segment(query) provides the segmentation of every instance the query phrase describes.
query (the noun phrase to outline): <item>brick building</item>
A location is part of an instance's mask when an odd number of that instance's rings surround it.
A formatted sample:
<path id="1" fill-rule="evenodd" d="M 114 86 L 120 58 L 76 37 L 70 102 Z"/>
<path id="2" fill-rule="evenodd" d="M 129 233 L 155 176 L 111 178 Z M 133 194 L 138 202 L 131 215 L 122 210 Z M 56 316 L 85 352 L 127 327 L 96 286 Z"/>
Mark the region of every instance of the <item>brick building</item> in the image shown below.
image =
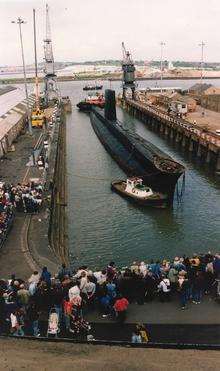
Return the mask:
<path id="1" fill-rule="evenodd" d="M 220 94 L 211 94 L 207 95 L 203 95 L 201 98 L 201 106 L 208 109 L 218 112 L 220 112 Z"/>

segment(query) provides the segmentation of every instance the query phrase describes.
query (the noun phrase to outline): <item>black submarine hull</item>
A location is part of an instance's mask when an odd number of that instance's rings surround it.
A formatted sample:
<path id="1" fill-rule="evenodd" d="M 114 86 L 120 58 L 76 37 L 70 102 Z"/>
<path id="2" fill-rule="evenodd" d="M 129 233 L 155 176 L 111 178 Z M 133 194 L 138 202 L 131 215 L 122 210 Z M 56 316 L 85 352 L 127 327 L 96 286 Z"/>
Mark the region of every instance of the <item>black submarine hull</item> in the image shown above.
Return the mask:
<path id="1" fill-rule="evenodd" d="M 131 132 L 123 127 L 117 120 L 109 120 L 104 113 L 96 108 L 93 108 L 90 117 L 91 123 L 96 134 L 100 141 L 112 157 L 125 172 L 129 176 L 141 176 L 146 184 L 152 188 L 155 191 L 167 194 L 169 206 L 173 204 L 173 200 L 176 184 L 180 176 L 184 173 L 185 169 L 183 166 L 177 163 L 169 156 L 163 152 L 158 148 L 138 135 Z M 176 166 L 175 172 L 167 172 L 157 166 L 157 159 L 167 161 Z M 114 112 L 113 119 L 114 119 L 116 114 Z"/>

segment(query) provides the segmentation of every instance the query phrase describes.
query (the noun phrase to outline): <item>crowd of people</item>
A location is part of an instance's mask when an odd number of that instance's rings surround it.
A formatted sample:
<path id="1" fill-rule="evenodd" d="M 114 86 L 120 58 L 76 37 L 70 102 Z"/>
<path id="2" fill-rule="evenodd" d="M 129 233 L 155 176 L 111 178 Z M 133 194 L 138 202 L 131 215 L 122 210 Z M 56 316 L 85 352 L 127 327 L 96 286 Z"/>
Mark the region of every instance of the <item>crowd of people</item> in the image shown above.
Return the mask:
<path id="1" fill-rule="evenodd" d="M 42 202 L 43 187 L 41 183 L 34 183 L 34 182 L 23 184 L 18 183 L 17 185 L 2 183 L 4 182 L 0 182 L 0 248 L 2 247 L 9 231 L 13 224 L 15 211 L 19 212 L 28 213 L 35 213 L 39 212 Z"/>
<path id="2" fill-rule="evenodd" d="M 9 280 L 0 279 L 0 331 L 17 335 L 29 334 L 35 336 L 57 335 L 64 333 L 69 336 L 88 335 L 91 328 L 90 324 L 85 320 L 88 311 L 99 310 L 100 316 L 109 318 L 123 324 L 130 303 L 136 303 L 140 305 L 155 299 L 164 302 L 174 300 L 178 295 L 181 309 L 185 309 L 188 303 L 200 304 L 204 295 L 211 295 L 214 299 L 218 299 L 220 295 L 219 285 L 220 277 L 220 255 L 208 253 L 203 255 L 195 254 L 191 257 L 177 257 L 171 262 L 166 260 L 147 263 L 143 262 L 135 262 L 129 267 L 118 270 L 112 261 L 102 270 L 91 271 L 87 266 L 83 266 L 73 272 L 63 264 L 58 273 L 53 277 L 45 266 L 40 274 L 36 270 L 26 282 L 13 274 Z M 142 328 L 136 328 L 132 336 L 133 342 L 140 342 Z"/>
<path id="3" fill-rule="evenodd" d="M 1 248 L 10 229 L 12 225 L 14 217 L 13 206 L 7 196 L 8 196 L 7 192 L 5 192 L 4 185 L 3 183 L 0 183 L 0 248 Z"/>
<path id="4" fill-rule="evenodd" d="M 4 211 L 4 207 L 10 206 L 10 208 L 13 208 L 19 212 L 30 213 L 35 213 L 39 211 L 42 201 L 43 185 L 40 183 L 31 182 L 23 184 L 19 183 L 17 185 L 2 183 L 0 183 L 0 208 L 1 206 L 0 212 Z"/>

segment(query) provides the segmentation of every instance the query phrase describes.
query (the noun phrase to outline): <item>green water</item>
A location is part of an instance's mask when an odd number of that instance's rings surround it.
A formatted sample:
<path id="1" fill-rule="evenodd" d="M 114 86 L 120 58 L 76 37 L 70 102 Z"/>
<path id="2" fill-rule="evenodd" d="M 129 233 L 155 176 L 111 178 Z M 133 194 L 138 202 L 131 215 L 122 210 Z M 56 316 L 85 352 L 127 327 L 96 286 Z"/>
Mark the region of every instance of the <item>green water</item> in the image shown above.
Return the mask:
<path id="1" fill-rule="evenodd" d="M 94 133 L 87 115 L 78 111 L 75 105 L 85 94 L 82 90 L 84 82 L 66 82 L 61 84 L 62 95 L 70 95 L 73 105 L 73 112 L 67 118 L 68 167 L 68 178 L 69 200 L 68 204 L 69 230 L 69 239 L 71 262 L 77 265 L 83 263 L 91 265 L 92 267 L 105 265 L 108 261 L 113 260 L 119 265 L 126 265 L 135 260 L 148 260 L 152 258 L 172 257 L 183 254 L 190 254 L 194 252 L 205 252 L 209 250 L 215 252 L 219 250 L 220 230 L 219 226 L 220 216 L 220 179 L 211 175 L 192 159 L 186 156 L 179 148 L 148 129 L 144 124 L 118 109 L 117 115 L 130 129 L 136 131 L 177 160 L 186 166 L 186 188 L 183 202 L 180 206 L 175 201 L 173 210 L 144 209 L 133 204 L 111 191 L 110 182 L 115 179 L 125 177 L 122 171 L 106 151 Z M 193 84 L 193 81 L 170 81 L 163 84 L 188 87 Z M 141 82 L 139 86 L 152 86 L 155 82 Z M 121 83 L 117 82 L 112 87 L 118 91 Z M 107 82 L 105 87 L 109 87 Z"/>

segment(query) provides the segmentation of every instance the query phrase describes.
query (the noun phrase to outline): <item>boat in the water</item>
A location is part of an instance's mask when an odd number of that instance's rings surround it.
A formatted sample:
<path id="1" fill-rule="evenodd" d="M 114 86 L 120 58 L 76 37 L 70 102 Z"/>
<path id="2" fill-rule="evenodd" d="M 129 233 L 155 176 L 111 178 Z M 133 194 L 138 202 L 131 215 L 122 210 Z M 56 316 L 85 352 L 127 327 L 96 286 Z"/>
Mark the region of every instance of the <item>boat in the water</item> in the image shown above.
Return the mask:
<path id="1" fill-rule="evenodd" d="M 78 103 L 77 106 L 80 110 L 86 112 L 90 112 L 93 106 L 101 108 L 104 108 L 105 102 L 105 100 L 103 94 L 96 93 L 96 95 L 88 96 L 85 100 Z"/>
<path id="2" fill-rule="evenodd" d="M 173 198 L 176 184 L 179 178 L 185 171 L 185 167 L 174 160 L 168 155 L 162 151 L 157 147 L 137 134 L 132 132 L 124 127 L 125 126 L 116 119 L 115 96 L 115 92 L 111 90 L 106 90 L 105 97 L 105 108 L 104 112 L 94 107 L 92 109 L 90 117 L 93 128 L 99 139 L 106 149 L 128 176 L 137 176 L 142 178 L 144 184 L 146 184 L 156 192 L 162 193 L 168 195 L 168 201 L 167 203 L 170 207 L 173 203 Z"/>
<path id="3" fill-rule="evenodd" d="M 121 195 L 141 205 L 154 207 L 159 208 L 165 208 L 167 205 L 167 195 L 158 192 L 154 192 L 151 188 L 143 184 L 143 179 L 138 177 L 131 178 L 127 178 L 127 180 L 120 180 L 112 182 L 111 185 L 112 189 Z"/>
<path id="4" fill-rule="evenodd" d="M 83 87 L 84 92 L 85 91 L 97 90 L 101 90 L 103 87 L 103 85 L 102 84 L 98 84 L 92 85 L 93 84 L 89 84 Z"/>

